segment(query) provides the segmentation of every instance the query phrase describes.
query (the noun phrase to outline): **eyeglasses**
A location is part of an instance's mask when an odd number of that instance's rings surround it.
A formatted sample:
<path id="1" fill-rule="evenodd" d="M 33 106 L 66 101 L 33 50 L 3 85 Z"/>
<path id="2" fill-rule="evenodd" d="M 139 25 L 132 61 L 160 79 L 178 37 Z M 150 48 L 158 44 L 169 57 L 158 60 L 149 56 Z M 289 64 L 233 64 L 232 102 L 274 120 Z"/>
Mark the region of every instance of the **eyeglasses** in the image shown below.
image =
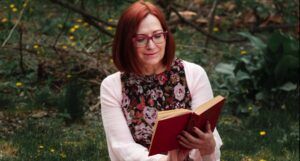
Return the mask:
<path id="1" fill-rule="evenodd" d="M 143 34 L 138 34 L 134 37 L 133 38 L 136 47 L 145 47 L 149 42 L 149 40 L 152 40 L 155 44 L 159 44 L 164 42 L 165 40 L 165 36 L 166 38 L 167 31 L 163 32 L 154 33 L 152 36 L 150 36 Z"/>

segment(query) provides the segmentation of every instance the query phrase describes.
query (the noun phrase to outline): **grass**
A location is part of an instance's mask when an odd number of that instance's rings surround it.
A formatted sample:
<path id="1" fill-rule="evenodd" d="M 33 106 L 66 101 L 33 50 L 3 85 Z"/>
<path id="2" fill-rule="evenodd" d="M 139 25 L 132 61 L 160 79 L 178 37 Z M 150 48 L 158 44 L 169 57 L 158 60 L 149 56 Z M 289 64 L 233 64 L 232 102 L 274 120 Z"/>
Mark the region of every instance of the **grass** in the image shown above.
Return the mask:
<path id="1" fill-rule="evenodd" d="M 237 118 L 230 116 L 223 116 L 220 122 L 218 130 L 220 134 L 221 133 L 224 144 L 222 148 L 222 160 L 227 161 L 264 161 L 262 160 L 271 161 L 299 161 L 299 113 L 292 113 L 285 110 L 262 110 L 259 115 L 255 116 Z"/>
<path id="2" fill-rule="evenodd" d="M 106 145 L 105 137 L 100 120 L 90 121 L 83 123 L 79 123 L 66 126 L 63 120 L 58 117 L 45 117 L 40 119 L 29 119 L 24 127 L 20 129 L 6 139 L 0 139 L 0 161 L 91 161 L 109 161 Z M 282 160 L 299 161 L 299 114 L 290 112 L 286 110 L 262 110 L 259 115 L 251 116 L 236 117 L 229 115 L 223 115 L 218 126 L 218 130 L 223 140 L 222 153 L 222 161 L 278 161 Z M 260 135 L 260 131 L 264 131 L 266 135 Z"/>

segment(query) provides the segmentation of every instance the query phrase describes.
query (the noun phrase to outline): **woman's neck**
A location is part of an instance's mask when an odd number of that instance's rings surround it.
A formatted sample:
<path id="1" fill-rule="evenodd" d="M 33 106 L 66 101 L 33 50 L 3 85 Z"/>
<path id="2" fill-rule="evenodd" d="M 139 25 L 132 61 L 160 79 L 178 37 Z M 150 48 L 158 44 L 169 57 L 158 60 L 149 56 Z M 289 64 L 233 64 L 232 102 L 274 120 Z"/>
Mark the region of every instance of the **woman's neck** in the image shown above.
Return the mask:
<path id="1" fill-rule="evenodd" d="M 142 74 L 145 75 L 152 75 L 161 73 L 165 71 L 166 69 L 166 67 L 162 64 L 158 65 L 152 66 L 144 66 L 142 69 Z"/>

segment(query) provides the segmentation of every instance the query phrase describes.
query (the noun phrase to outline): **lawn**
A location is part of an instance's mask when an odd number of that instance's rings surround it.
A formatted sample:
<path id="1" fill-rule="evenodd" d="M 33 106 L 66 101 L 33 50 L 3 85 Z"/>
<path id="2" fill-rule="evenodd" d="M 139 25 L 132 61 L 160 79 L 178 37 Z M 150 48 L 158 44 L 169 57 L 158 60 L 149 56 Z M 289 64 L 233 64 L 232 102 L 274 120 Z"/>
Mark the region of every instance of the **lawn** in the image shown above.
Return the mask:
<path id="1" fill-rule="evenodd" d="M 83 121 L 71 124 L 66 124 L 64 120 L 58 115 L 54 115 L 38 118 L 34 118 L 29 115 L 20 115 L 20 112 L 16 113 L 2 111 L 2 115 L 7 119 L 14 119 L 13 124 L 21 122 L 22 126 L 9 135 L 1 134 L 0 145 L 0 160 L 3 161 L 92 161 L 109 161 L 106 147 L 105 136 L 103 132 L 103 128 L 99 116 L 92 119 L 87 118 Z M 299 161 L 299 114 L 290 112 L 287 110 L 279 109 L 281 110 L 263 110 L 257 115 L 236 117 L 224 114 L 221 118 L 218 127 L 219 132 L 223 140 L 222 155 L 222 161 L 229 161 Z M 5 123 L 2 119 L 1 126 L 6 127 Z"/>

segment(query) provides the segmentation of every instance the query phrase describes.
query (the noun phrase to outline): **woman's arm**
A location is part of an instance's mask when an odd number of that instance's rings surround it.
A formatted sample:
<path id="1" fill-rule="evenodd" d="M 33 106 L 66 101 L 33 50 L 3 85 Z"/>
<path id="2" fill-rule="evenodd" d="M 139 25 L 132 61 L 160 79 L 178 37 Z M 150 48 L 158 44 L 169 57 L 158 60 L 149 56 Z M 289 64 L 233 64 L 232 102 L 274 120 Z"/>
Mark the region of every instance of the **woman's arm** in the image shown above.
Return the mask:
<path id="1" fill-rule="evenodd" d="M 103 80 L 100 90 L 101 108 L 102 119 L 106 135 L 109 153 L 111 161 L 157 161 L 163 159 L 164 155 L 155 155 L 148 158 L 148 149 L 139 144 L 135 143 L 129 129 L 122 111 L 121 106 L 121 102 L 122 98 L 121 94 L 121 90 L 120 73 L 116 73 Z"/>
<path id="2" fill-rule="evenodd" d="M 184 61 L 185 72 L 186 74 L 187 83 L 191 93 L 192 99 L 192 109 L 196 108 L 200 105 L 204 103 L 213 98 L 213 94 L 211 86 L 208 78 L 206 73 L 202 67 L 193 63 L 188 62 Z M 213 133 L 213 136 L 216 144 L 214 152 L 212 154 L 204 156 L 201 156 L 199 150 L 195 149 L 191 151 L 190 156 L 192 158 L 195 160 L 215 160 L 219 161 L 220 159 L 220 148 L 222 144 L 222 141 L 216 128 Z"/>

